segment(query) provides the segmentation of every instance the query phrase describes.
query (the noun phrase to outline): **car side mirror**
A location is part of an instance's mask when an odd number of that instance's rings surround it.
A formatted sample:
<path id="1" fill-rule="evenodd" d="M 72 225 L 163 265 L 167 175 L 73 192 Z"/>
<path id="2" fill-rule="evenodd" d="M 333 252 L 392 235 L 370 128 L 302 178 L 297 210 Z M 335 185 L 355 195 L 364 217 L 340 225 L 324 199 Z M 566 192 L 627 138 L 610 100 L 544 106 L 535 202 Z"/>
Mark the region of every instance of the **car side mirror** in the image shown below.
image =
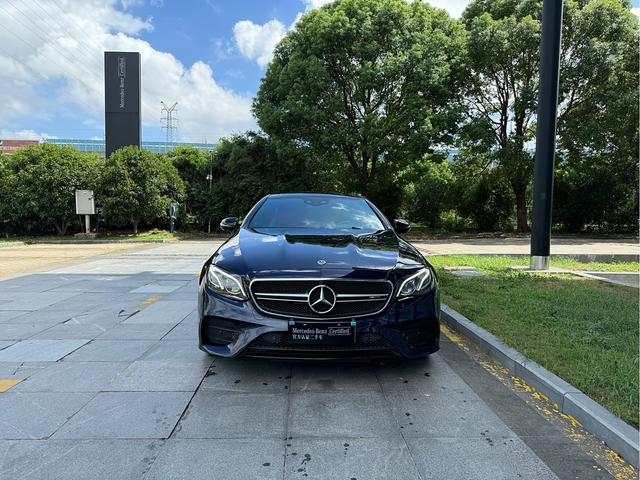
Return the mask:
<path id="1" fill-rule="evenodd" d="M 225 217 L 220 223 L 220 229 L 225 232 L 231 232 L 235 230 L 240 224 L 239 218 L 237 217 Z"/>
<path id="2" fill-rule="evenodd" d="M 404 233 L 408 232 L 411 228 L 411 224 L 407 221 L 402 219 L 395 219 L 394 222 L 394 228 L 397 233 Z"/>

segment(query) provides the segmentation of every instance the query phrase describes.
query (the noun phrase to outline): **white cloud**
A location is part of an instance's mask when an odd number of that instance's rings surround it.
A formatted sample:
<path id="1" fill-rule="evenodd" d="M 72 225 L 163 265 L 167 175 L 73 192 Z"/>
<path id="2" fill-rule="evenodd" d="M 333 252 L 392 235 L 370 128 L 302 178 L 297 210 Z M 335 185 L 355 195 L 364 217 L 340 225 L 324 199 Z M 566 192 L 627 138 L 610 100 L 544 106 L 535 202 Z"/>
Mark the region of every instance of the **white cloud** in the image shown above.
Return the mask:
<path id="1" fill-rule="evenodd" d="M 470 2 L 470 0 L 422 0 L 431 5 L 438 8 L 446 9 L 452 17 L 459 18 L 464 10 Z"/>
<path id="2" fill-rule="evenodd" d="M 635 15 L 639 17 L 640 17 L 640 7 L 635 7 L 631 9 L 631 12 Z"/>
<path id="3" fill-rule="evenodd" d="M 249 20 L 244 20 L 236 23 L 233 28 L 234 36 L 237 46 L 241 54 L 247 58 L 254 60 L 261 66 L 264 67 L 270 62 L 273 56 L 273 51 L 278 42 L 285 36 L 287 30 L 284 24 L 274 19 L 261 25 L 256 24 Z"/>
<path id="4" fill-rule="evenodd" d="M 56 137 L 43 132 L 37 132 L 31 129 L 15 130 L 4 129 L 0 129 L 0 139 L 25 140 L 40 140 L 45 139 L 56 138 Z"/>
<path id="5" fill-rule="evenodd" d="M 319 8 L 327 4 L 332 2 L 334 0 L 302 0 L 305 5 L 305 10 L 308 11 L 318 8 Z"/>
<path id="6" fill-rule="evenodd" d="M 47 2 L 19 2 L 16 9 L 8 6 L 0 11 L 0 24 L 7 26 L 11 33 L 0 28 L 0 105 L 0 126 L 26 125 L 35 120 L 64 120 L 63 125 L 78 125 L 73 131 L 60 131 L 60 136 L 90 137 L 96 134 L 96 126 L 102 129 L 104 112 L 103 50 L 137 51 L 141 53 L 142 83 L 142 122 L 145 127 L 160 127 L 160 101 L 178 102 L 179 138 L 214 141 L 222 136 L 256 127 L 250 112 L 251 99 L 224 88 L 217 83 L 209 66 L 199 60 L 190 66 L 185 66 L 171 54 L 157 50 L 147 42 L 134 36 L 139 32 L 152 29 L 151 22 L 119 10 L 119 0 L 61 0 L 55 4 Z M 20 24 L 17 19 L 32 27 L 32 31 Z"/>

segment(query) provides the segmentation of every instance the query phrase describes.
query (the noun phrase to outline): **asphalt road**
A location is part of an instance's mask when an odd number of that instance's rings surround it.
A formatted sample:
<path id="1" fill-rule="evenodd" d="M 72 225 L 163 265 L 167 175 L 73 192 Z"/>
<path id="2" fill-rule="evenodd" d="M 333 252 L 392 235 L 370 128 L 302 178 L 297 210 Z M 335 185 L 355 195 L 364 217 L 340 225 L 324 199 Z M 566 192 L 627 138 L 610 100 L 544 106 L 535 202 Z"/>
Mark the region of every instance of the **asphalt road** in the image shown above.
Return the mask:
<path id="1" fill-rule="evenodd" d="M 213 359 L 196 349 L 196 274 L 214 244 L 180 243 L 97 258 L 88 262 L 0 281 L 0 392 L 0 436 L 0 479 L 314 479 L 577 479 L 612 477 L 563 430 L 502 383 L 454 343 L 443 337 L 442 351 L 421 362 L 350 365 L 270 362 L 246 359 Z"/>

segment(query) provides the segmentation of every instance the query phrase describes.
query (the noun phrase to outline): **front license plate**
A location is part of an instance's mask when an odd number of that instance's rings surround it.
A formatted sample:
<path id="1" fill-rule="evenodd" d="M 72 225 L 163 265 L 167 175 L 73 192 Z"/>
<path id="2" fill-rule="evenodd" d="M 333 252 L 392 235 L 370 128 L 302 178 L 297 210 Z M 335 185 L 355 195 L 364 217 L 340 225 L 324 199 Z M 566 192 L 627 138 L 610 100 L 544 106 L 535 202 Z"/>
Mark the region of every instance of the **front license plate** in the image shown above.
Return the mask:
<path id="1" fill-rule="evenodd" d="M 356 327 L 355 322 L 335 322 L 331 323 L 321 322 L 311 322 L 289 321 L 289 343 L 300 344 L 335 345 L 347 345 L 355 343 L 356 337 Z"/>

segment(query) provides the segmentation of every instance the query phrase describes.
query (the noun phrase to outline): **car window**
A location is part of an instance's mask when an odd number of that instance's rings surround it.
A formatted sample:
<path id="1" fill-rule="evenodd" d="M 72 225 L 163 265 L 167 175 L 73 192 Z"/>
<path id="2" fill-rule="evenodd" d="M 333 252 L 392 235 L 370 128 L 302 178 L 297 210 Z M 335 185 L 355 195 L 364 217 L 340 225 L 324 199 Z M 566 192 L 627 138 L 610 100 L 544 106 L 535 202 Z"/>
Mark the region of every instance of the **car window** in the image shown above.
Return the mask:
<path id="1" fill-rule="evenodd" d="M 337 230 L 380 230 L 384 229 L 382 221 L 365 200 L 356 198 L 338 197 L 318 197 L 303 196 L 299 197 L 270 197 L 262 205 L 250 221 L 249 228 L 299 228 Z"/>

